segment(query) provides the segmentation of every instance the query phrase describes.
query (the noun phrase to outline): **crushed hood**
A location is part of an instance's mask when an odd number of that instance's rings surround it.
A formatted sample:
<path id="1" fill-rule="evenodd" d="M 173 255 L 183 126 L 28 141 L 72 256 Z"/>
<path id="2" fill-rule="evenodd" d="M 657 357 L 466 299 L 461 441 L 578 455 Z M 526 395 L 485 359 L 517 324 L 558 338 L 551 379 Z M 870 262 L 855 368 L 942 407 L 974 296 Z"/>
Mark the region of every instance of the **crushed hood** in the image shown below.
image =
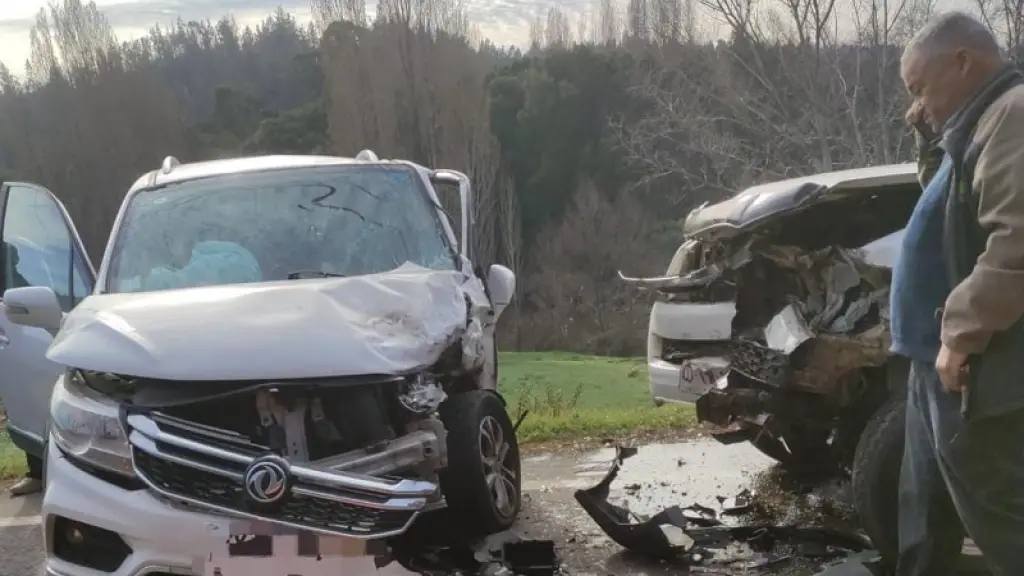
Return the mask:
<path id="1" fill-rule="evenodd" d="M 767 183 L 749 188 L 729 199 L 715 204 L 701 206 L 693 210 L 684 221 L 683 230 L 685 236 L 715 236 L 726 237 L 755 227 L 779 215 L 799 210 L 820 201 L 846 194 L 854 194 L 866 191 L 870 192 L 881 186 L 915 183 L 917 179 L 916 165 L 909 163 L 844 170 Z"/>
<path id="2" fill-rule="evenodd" d="M 49 359 L 65 366 L 142 377 L 175 380 L 263 380 L 402 373 L 432 365 L 467 329 L 466 279 L 457 271 L 433 271 L 408 264 L 388 273 L 354 277 L 272 282 L 148 292 L 92 295 L 71 312 L 47 353 Z"/>

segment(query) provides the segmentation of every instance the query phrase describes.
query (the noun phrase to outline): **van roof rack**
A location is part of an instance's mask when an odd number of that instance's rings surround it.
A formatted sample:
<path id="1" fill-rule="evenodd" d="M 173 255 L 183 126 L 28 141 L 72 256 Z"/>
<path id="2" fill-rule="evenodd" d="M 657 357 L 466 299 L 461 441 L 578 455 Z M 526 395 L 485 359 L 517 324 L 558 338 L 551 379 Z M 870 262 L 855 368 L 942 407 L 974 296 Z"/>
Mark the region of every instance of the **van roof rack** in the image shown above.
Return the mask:
<path id="1" fill-rule="evenodd" d="M 180 161 L 173 156 L 167 156 L 162 163 L 160 170 L 163 174 L 170 174 L 176 167 L 180 165 Z"/>
<path id="2" fill-rule="evenodd" d="M 378 156 L 373 151 L 368 149 L 364 149 L 357 154 L 356 160 L 361 161 L 375 162 L 379 161 Z"/>

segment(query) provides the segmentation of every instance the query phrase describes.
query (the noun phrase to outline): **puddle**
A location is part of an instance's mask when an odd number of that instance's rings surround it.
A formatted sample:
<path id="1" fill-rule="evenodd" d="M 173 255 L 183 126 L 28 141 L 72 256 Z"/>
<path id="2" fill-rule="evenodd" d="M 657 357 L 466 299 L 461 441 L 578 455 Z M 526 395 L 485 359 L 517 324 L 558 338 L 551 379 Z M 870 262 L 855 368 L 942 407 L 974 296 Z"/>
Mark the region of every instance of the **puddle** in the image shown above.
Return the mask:
<path id="1" fill-rule="evenodd" d="M 652 515 L 672 505 L 688 506 L 693 503 L 719 509 L 718 496 L 731 496 L 751 486 L 755 474 L 771 467 L 774 462 L 747 444 L 722 445 L 715 440 L 698 439 L 671 444 L 657 444 L 640 447 L 636 455 L 626 460 L 614 485 L 609 500 L 621 505 L 624 500 L 630 509 L 639 514 Z M 541 460 L 526 460 L 523 490 L 544 492 L 588 488 L 606 474 L 614 457 L 615 448 L 605 448 L 576 456 L 545 455 Z"/>

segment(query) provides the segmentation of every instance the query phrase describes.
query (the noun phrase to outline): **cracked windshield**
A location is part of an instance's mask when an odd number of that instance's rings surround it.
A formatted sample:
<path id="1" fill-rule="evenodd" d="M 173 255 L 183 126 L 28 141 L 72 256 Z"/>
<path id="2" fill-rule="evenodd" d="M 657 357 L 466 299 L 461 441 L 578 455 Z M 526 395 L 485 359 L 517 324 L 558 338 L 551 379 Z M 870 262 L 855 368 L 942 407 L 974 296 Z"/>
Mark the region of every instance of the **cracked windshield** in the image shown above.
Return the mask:
<path id="1" fill-rule="evenodd" d="M 389 271 L 409 262 L 430 269 L 455 270 L 454 253 L 446 241 L 438 212 L 412 167 L 383 168 L 354 166 L 263 172 L 251 175 L 212 178 L 168 185 L 140 192 L 129 202 L 115 246 L 108 282 L 109 292 L 134 292 L 224 284 L 281 280 L 320 275 L 354 276 Z"/>
<path id="2" fill-rule="evenodd" d="M 682 574 L 801 576 L 1024 575 L 1024 140 L 1024 0 L 0 0 L 0 492 L 0 576 L 668 576 Z"/>

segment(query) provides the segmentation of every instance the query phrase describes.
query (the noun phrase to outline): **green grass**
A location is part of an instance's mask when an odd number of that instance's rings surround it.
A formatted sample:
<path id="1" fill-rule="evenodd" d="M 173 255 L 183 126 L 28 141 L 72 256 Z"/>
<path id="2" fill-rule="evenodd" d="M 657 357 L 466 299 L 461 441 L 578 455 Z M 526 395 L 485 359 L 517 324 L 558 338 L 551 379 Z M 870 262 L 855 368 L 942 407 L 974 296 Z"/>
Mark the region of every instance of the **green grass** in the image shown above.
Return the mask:
<path id="1" fill-rule="evenodd" d="M 22 475 L 26 472 L 26 467 L 25 454 L 14 446 L 5 428 L 0 428 L 0 479 L 4 479 Z"/>
<path id="2" fill-rule="evenodd" d="M 558 352 L 505 352 L 499 358 L 500 390 L 507 400 L 511 417 L 516 422 L 524 412 L 529 411 L 519 430 L 520 441 L 524 443 L 560 440 L 612 437 L 616 435 L 690 429 L 696 424 L 692 407 L 668 405 L 658 409 L 653 406 L 649 396 L 646 366 L 643 359 L 597 357 Z M 25 472 L 24 454 L 12 445 L 6 431 L 0 428 L 0 479 L 21 475 Z"/>
<path id="3" fill-rule="evenodd" d="M 505 352 L 499 358 L 500 390 L 507 400 L 514 422 L 525 410 L 529 411 L 519 430 L 519 438 L 524 443 L 554 440 L 571 440 L 634 433 L 690 429 L 696 425 L 693 407 L 672 405 L 655 408 L 650 400 L 646 366 L 643 359 L 597 357 L 558 352 Z"/>

